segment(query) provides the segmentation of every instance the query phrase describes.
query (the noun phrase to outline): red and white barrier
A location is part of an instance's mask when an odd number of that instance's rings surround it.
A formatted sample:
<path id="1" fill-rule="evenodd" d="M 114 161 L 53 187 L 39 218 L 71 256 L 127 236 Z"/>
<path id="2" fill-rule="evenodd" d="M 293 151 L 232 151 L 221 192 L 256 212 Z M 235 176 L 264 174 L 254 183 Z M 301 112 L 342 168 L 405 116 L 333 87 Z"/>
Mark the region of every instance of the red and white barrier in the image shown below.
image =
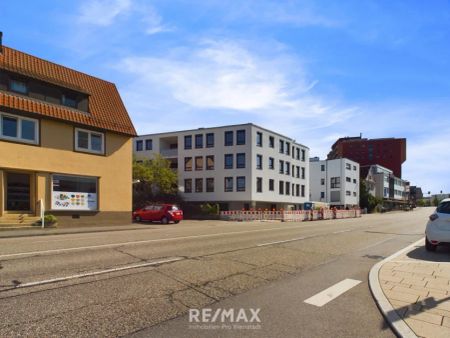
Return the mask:
<path id="1" fill-rule="evenodd" d="M 289 211 L 281 210 L 276 211 L 262 210 L 244 210 L 222 211 L 220 213 L 221 219 L 232 221 L 273 221 L 296 222 L 322 220 L 352 218 L 361 217 L 361 210 L 359 209 L 344 210 L 324 209 L 318 210 L 287 210 Z"/>

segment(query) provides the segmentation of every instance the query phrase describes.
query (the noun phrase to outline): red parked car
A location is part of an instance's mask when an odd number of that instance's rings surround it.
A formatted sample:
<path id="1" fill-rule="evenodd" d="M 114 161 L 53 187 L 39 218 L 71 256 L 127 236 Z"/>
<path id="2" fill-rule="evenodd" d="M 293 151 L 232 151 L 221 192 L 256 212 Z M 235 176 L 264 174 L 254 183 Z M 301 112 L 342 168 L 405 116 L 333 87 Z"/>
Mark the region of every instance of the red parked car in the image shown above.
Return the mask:
<path id="1" fill-rule="evenodd" d="M 183 211 L 176 206 L 171 204 L 156 204 L 152 205 L 149 205 L 143 208 L 137 210 L 133 212 L 133 219 L 138 222 L 143 221 L 159 221 L 164 224 L 166 224 L 172 221 L 176 224 L 180 222 L 183 218 Z"/>

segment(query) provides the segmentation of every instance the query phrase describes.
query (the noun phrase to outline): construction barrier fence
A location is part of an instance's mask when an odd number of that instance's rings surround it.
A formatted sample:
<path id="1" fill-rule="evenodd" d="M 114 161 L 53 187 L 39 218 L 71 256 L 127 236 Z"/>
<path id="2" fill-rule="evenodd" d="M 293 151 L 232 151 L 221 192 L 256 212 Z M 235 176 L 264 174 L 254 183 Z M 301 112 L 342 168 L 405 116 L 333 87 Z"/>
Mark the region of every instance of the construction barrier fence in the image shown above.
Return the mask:
<path id="1" fill-rule="evenodd" d="M 319 220 L 354 218 L 361 217 L 361 209 L 342 210 L 322 209 L 320 210 L 292 210 L 286 211 L 282 210 L 278 211 L 258 210 L 245 210 L 221 211 L 220 214 L 221 219 L 232 221 L 273 221 L 296 222 Z"/>

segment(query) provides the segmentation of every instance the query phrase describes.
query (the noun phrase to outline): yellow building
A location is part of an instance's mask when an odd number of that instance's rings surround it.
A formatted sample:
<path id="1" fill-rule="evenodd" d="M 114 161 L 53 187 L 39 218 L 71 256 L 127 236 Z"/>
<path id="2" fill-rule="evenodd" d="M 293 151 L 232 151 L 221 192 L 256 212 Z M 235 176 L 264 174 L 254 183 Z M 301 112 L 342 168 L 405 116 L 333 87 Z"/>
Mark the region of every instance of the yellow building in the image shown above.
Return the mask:
<path id="1" fill-rule="evenodd" d="M 132 138 L 136 133 L 125 107 L 114 84 L 4 46 L 0 45 L 0 220 L 10 219 L 16 223 L 25 216 L 39 216 L 42 205 L 46 212 L 56 216 L 60 225 L 129 223 L 131 219 L 132 199 Z"/>

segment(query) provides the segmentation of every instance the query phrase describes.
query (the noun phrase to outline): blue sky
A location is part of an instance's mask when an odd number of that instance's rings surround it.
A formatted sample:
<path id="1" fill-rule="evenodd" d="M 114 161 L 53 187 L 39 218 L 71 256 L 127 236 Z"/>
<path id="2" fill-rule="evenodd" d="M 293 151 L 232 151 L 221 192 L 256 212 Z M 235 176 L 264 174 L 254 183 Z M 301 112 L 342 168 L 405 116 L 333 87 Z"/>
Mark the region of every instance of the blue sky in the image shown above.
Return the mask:
<path id="1" fill-rule="evenodd" d="M 311 155 L 326 156 L 332 143 L 339 137 L 362 135 L 368 137 L 404 137 L 408 139 L 407 160 L 403 168 L 403 177 L 433 193 L 450 191 L 448 136 L 450 131 L 450 2 L 435 0 L 429 2 L 416 0 L 402 1 L 269 1 L 163 0 L 157 1 L 123 0 L 62 1 L 56 0 L 34 1 L 17 0 L 2 3 L 0 28 L 4 33 L 4 44 L 116 83 L 139 134 L 230 124 L 252 122 L 287 135 L 311 148 Z"/>

